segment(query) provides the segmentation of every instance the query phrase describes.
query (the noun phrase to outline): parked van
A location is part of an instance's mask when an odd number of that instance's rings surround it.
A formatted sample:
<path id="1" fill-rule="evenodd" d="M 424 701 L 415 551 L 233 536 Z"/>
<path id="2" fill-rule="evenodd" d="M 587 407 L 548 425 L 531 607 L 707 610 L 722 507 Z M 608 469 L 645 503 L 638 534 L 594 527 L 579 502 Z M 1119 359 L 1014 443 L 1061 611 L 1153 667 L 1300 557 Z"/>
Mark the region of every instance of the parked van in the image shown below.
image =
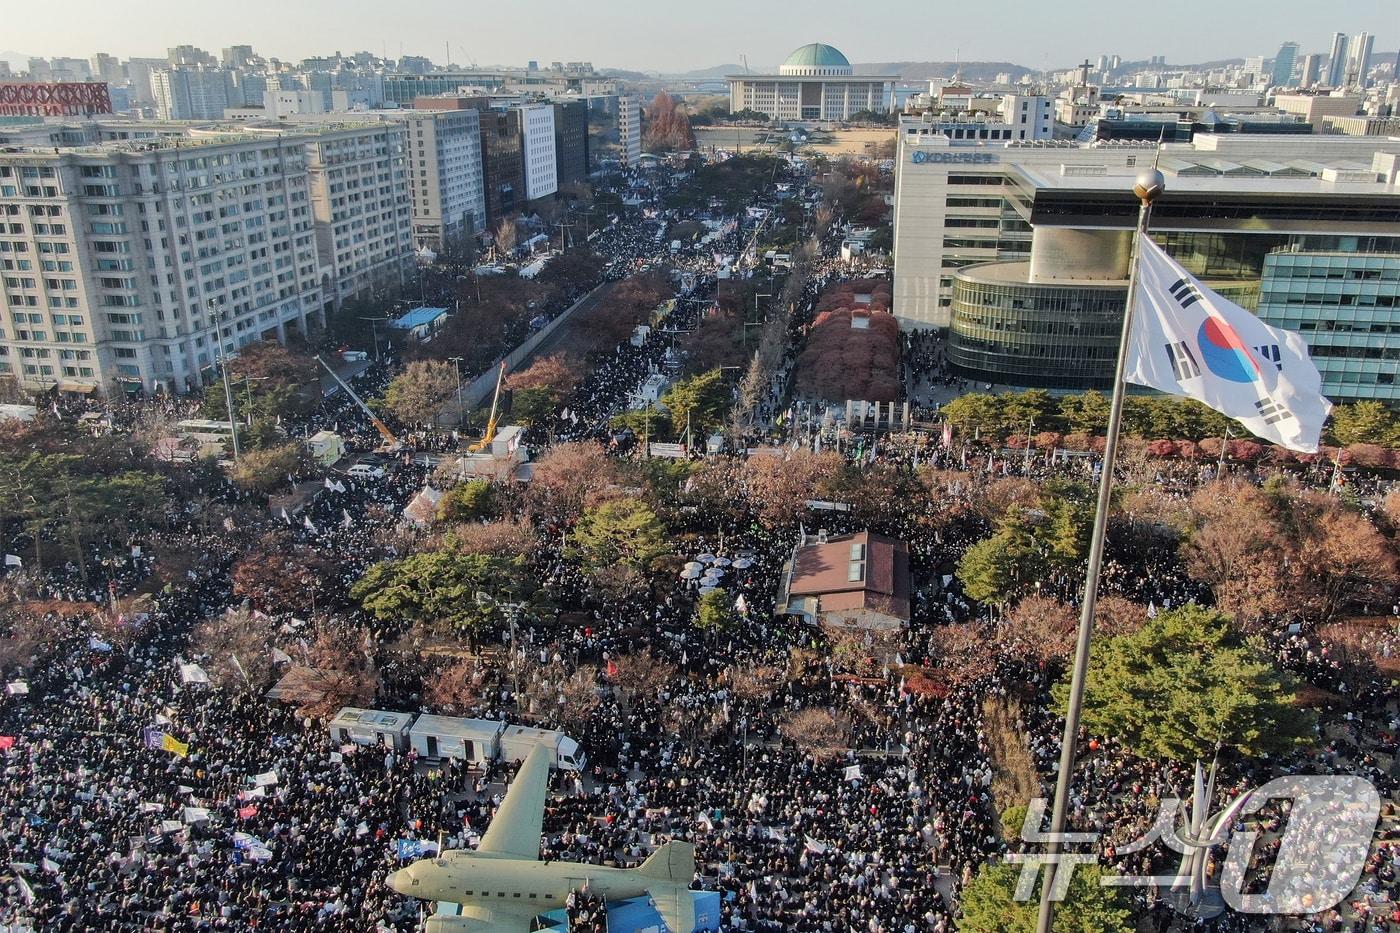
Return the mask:
<path id="1" fill-rule="evenodd" d="M 566 770 L 582 770 L 586 764 L 586 757 L 576 741 L 558 731 L 538 729 L 491 720 L 471 719 L 424 714 L 419 716 L 409 732 L 410 747 L 418 754 L 428 758 L 452 758 L 478 767 L 494 761 L 516 762 L 523 761 L 535 747 L 542 745 L 550 750 L 551 766 Z"/>
<path id="2" fill-rule="evenodd" d="M 413 714 L 348 707 L 341 709 L 329 725 L 330 736 L 333 742 L 354 744 L 364 746 L 380 746 L 406 752 L 410 748 L 409 733 L 414 719 Z"/>

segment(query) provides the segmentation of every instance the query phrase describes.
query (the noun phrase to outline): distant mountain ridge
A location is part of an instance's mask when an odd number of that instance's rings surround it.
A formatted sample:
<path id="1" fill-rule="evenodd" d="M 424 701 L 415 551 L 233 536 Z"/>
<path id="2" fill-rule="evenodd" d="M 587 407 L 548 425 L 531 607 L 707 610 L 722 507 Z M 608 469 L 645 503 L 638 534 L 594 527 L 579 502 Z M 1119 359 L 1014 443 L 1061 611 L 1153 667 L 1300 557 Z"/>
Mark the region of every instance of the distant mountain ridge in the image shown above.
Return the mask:
<path id="1" fill-rule="evenodd" d="M 1002 61 L 942 61 L 920 62 L 903 61 L 899 62 L 857 63 L 852 65 L 856 74 L 894 74 L 904 81 L 920 82 L 935 78 L 950 78 L 959 73 L 967 80 L 979 82 L 989 82 L 994 80 L 998 74 L 1009 73 L 1014 81 L 1025 74 L 1037 74 L 1036 70 L 1015 63 Z"/>
<path id="2" fill-rule="evenodd" d="M 991 83 L 999 74 L 1010 74 L 1013 83 L 1025 75 L 1035 76 L 1045 72 L 1009 61 L 895 61 L 853 63 L 853 71 L 859 75 L 894 74 L 903 82 L 917 83 L 936 78 L 950 78 L 959 73 L 967 80 L 979 83 Z M 746 70 L 742 64 L 733 63 L 666 75 L 665 77 L 692 80 L 711 79 L 733 74 L 775 74 L 779 66 L 751 64 Z M 1242 64 L 1244 59 L 1227 59 L 1193 64 L 1150 65 L 1147 61 L 1121 63 L 1120 71 L 1167 70 L 1208 70 Z M 1078 66 L 1077 62 L 1058 65 L 1047 70 L 1051 72 L 1068 71 Z"/>
<path id="3" fill-rule="evenodd" d="M 853 63 L 853 70 L 857 75 L 894 74 L 904 81 L 920 82 L 939 77 L 952 77 L 960 69 L 963 76 L 971 81 L 990 82 L 1000 73 L 1010 73 L 1014 81 L 1024 74 L 1035 74 L 1034 69 L 1011 62 L 905 62 Z M 747 69 L 741 64 L 730 63 L 686 72 L 664 74 L 664 77 L 691 80 L 704 80 L 739 74 L 776 74 L 780 66 L 750 63 Z"/>

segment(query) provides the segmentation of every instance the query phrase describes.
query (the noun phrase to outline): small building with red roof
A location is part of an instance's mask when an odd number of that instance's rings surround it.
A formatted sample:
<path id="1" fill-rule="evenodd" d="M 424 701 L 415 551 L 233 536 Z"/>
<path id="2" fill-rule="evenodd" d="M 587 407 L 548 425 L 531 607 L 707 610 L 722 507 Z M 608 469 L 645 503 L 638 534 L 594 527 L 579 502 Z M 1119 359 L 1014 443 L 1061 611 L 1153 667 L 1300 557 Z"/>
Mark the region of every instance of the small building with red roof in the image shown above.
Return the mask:
<path id="1" fill-rule="evenodd" d="M 794 615 L 829 626 L 887 631 L 900 629 L 909 623 L 911 615 L 911 592 L 908 547 L 904 542 L 867 532 L 828 537 L 824 531 L 810 537 L 804 532 L 784 567 L 775 613 Z"/>

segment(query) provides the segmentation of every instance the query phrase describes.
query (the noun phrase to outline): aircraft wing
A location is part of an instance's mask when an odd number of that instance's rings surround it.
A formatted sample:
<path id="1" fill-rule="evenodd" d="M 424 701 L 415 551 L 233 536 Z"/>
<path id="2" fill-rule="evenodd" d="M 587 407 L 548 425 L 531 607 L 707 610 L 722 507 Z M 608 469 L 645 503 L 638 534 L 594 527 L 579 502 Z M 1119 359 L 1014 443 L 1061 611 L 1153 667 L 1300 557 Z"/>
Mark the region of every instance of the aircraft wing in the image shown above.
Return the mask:
<path id="1" fill-rule="evenodd" d="M 425 921 L 422 933 L 529 933 L 535 915 L 528 911 L 515 911 L 468 904 L 459 906 L 460 915 L 434 914 Z"/>
<path id="2" fill-rule="evenodd" d="M 495 814 L 477 850 L 478 854 L 496 855 L 533 861 L 538 860 L 549 773 L 551 767 L 549 750 L 540 745 L 530 753 L 508 790 L 503 802 Z"/>

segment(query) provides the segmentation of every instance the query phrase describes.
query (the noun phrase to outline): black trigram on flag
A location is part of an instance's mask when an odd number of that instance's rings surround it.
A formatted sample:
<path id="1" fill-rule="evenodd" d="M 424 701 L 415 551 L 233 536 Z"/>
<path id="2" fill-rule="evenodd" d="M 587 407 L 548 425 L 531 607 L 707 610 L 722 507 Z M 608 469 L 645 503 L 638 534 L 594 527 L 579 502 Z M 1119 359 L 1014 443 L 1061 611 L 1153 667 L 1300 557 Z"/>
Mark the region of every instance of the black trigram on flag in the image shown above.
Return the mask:
<path id="1" fill-rule="evenodd" d="M 1278 344 L 1269 344 L 1252 348 L 1265 360 L 1273 362 L 1277 370 L 1281 371 L 1282 369 L 1280 348 Z"/>
<path id="2" fill-rule="evenodd" d="M 1201 373 L 1200 367 L 1187 341 L 1173 343 L 1167 343 L 1165 347 L 1174 376 L 1179 383 L 1199 377 Z"/>
<path id="3" fill-rule="evenodd" d="M 1260 417 L 1268 424 L 1273 424 L 1292 417 L 1291 412 L 1280 404 L 1269 398 L 1263 398 L 1254 403 Z"/>
<path id="4" fill-rule="evenodd" d="M 1183 310 L 1202 299 L 1202 295 L 1195 285 L 1183 278 L 1171 285 L 1168 289 Z"/>

